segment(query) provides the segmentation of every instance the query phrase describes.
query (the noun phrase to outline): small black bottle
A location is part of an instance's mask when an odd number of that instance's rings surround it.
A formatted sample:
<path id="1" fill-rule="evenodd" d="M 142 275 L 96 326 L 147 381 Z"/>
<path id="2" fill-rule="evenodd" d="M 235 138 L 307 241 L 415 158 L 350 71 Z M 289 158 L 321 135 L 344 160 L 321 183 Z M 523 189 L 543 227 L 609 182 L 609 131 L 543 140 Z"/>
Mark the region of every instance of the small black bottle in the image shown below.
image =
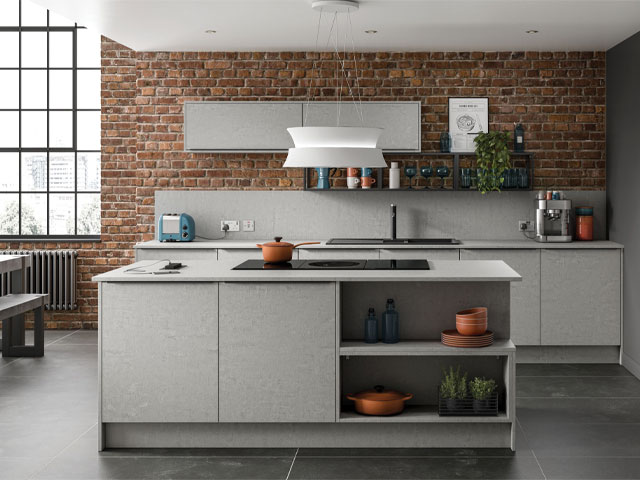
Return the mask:
<path id="1" fill-rule="evenodd" d="M 514 152 L 524 152 L 525 149 L 524 144 L 524 129 L 522 124 L 516 124 L 514 128 Z"/>
<path id="2" fill-rule="evenodd" d="M 364 339 L 365 343 L 378 343 L 378 321 L 375 315 L 375 312 L 373 308 L 369 308 L 367 317 L 365 318 L 364 327 Z"/>

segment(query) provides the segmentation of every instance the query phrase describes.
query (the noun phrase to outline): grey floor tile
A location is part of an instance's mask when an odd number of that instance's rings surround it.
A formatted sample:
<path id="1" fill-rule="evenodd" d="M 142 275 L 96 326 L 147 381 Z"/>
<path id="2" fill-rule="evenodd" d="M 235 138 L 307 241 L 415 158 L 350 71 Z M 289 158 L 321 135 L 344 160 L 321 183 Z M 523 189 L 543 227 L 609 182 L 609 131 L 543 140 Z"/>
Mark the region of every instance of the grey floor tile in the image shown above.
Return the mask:
<path id="1" fill-rule="evenodd" d="M 296 457 L 289 479 L 347 479 L 351 480 L 364 479 L 483 479 L 543 479 L 543 474 L 534 458 L 473 457 L 425 458 L 399 458 L 343 457 L 338 458 L 326 457 Z"/>
<path id="2" fill-rule="evenodd" d="M 49 426 L 58 423 L 89 425 L 96 422 L 98 398 L 97 394 L 90 398 L 83 395 L 76 396 L 70 393 L 69 395 L 47 395 L 46 399 L 33 395 L 0 395 L 0 424 L 11 423 L 45 425 Z"/>
<path id="3" fill-rule="evenodd" d="M 517 398 L 516 403 L 517 417 L 523 424 L 532 423 L 546 423 L 550 424 L 561 423 L 621 423 L 640 422 L 640 398 L 611 398 L 607 399 L 597 398 Z"/>
<path id="4" fill-rule="evenodd" d="M 581 480 L 596 479 L 600 480 L 613 479 L 619 480 L 626 479 L 632 479 L 636 480 L 640 478 L 640 458 L 541 458 L 540 463 L 547 479 L 551 480 L 556 479 L 572 479 Z"/>
<path id="5" fill-rule="evenodd" d="M 55 345 L 97 345 L 98 341 L 98 330 L 77 330 L 72 335 L 62 336 L 59 340 L 55 342 Z"/>
<path id="6" fill-rule="evenodd" d="M 576 423 L 569 424 L 533 422 L 531 423 L 522 423 L 523 430 L 534 453 L 538 458 L 551 457 L 579 456 L 584 457 L 596 456 L 611 457 L 629 457 L 638 456 L 640 452 L 640 424 L 635 423 L 623 424 L 602 424 L 592 423 L 588 424 Z"/>
<path id="7" fill-rule="evenodd" d="M 46 347 L 44 357 L 34 358 L 19 358 L 0 369 L 0 376 L 37 376 L 47 378 L 74 378 L 92 376 L 97 378 L 98 368 L 98 350 L 96 345 L 82 345 L 54 344 Z"/>
<path id="8" fill-rule="evenodd" d="M 632 374 L 621 365 L 613 364 L 518 364 L 516 370 L 517 376 L 534 376 L 538 377 L 561 376 L 632 376 Z"/>
<path id="9" fill-rule="evenodd" d="M 86 425 L 57 423 L 53 426 L 45 426 L 37 424 L 3 423 L 0 427 L 0 458 L 31 458 L 54 457 L 90 428 L 91 424 Z"/>
<path id="10" fill-rule="evenodd" d="M 47 458 L 36 459 L 16 458 L 0 458 L 0 480 L 23 480 L 30 479 L 34 474 L 42 469 L 51 459 Z"/>
<path id="11" fill-rule="evenodd" d="M 634 377 L 621 376 L 623 377 L 519 377 L 516 383 L 516 398 L 532 397 L 640 397 L 640 381 Z"/>
<path id="12" fill-rule="evenodd" d="M 267 457 L 271 458 L 282 457 L 292 461 L 296 451 L 296 448 L 222 448 L 176 449 L 162 449 L 158 448 L 148 449 L 111 449 L 100 452 L 97 449 L 98 441 L 97 424 L 66 449 L 58 458 L 73 457 L 87 458 L 92 457 L 134 457 L 138 456 L 145 457 L 256 457 Z"/>
<path id="13" fill-rule="evenodd" d="M 101 458 L 66 457 L 56 459 L 33 477 L 35 479 L 62 479 L 66 480 L 85 479 L 176 479 L 241 479 L 245 480 L 256 479 L 264 480 L 277 479 L 285 479 L 291 464 L 290 458 L 213 457 L 167 457 L 163 458 L 149 457 Z"/>

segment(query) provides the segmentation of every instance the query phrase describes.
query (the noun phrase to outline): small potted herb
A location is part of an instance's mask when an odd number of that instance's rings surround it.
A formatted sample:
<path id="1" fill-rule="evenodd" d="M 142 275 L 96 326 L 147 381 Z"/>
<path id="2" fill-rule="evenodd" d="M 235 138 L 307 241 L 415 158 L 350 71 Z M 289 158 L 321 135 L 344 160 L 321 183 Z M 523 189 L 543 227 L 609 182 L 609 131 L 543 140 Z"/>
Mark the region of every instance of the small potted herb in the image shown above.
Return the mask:
<path id="1" fill-rule="evenodd" d="M 473 401 L 473 409 L 475 413 L 487 412 L 490 408 L 490 400 L 496 388 L 496 383 L 494 379 L 490 379 L 488 380 L 483 377 L 476 377 L 471 381 L 469 383 L 469 388 Z"/>
<path id="2" fill-rule="evenodd" d="M 459 366 L 454 370 L 451 365 L 448 372 L 443 368 L 443 377 L 440 386 L 440 397 L 446 400 L 446 407 L 449 412 L 464 408 L 464 399 L 468 396 L 467 381 L 467 373 L 461 374 L 461 367 Z"/>
<path id="3" fill-rule="evenodd" d="M 510 140 L 509 133 L 505 131 L 494 131 L 489 133 L 481 132 L 473 139 L 476 145 L 477 167 L 477 189 L 483 194 L 492 191 L 500 191 L 504 180 L 504 172 L 511 167 L 510 154 L 508 146 Z"/>

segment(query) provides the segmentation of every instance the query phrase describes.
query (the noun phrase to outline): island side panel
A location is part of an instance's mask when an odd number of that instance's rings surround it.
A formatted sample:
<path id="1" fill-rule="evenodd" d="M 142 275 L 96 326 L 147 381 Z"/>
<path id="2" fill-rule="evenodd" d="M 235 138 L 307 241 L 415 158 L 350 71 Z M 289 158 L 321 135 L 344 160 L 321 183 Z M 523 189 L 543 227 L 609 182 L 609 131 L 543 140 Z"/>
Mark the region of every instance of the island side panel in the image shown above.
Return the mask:
<path id="1" fill-rule="evenodd" d="M 220 422 L 335 422 L 336 314 L 336 282 L 235 282 L 220 284 Z"/>
<path id="2" fill-rule="evenodd" d="M 105 423 L 116 422 L 218 422 L 218 283 L 199 283 L 127 282 L 123 283 L 101 283 L 101 421 Z"/>

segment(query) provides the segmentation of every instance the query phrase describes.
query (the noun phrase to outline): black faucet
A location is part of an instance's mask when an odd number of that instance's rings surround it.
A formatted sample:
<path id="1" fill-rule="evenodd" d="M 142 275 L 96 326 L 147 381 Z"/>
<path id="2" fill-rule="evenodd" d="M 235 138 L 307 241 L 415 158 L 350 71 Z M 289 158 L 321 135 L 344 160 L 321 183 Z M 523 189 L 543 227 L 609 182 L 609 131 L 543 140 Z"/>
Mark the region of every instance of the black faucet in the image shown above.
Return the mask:
<path id="1" fill-rule="evenodd" d="M 390 235 L 391 240 L 396 240 L 397 236 L 396 221 L 396 205 L 391 203 L 390 208 L 390 219 L 391 233 L 391 237 Z"/>

